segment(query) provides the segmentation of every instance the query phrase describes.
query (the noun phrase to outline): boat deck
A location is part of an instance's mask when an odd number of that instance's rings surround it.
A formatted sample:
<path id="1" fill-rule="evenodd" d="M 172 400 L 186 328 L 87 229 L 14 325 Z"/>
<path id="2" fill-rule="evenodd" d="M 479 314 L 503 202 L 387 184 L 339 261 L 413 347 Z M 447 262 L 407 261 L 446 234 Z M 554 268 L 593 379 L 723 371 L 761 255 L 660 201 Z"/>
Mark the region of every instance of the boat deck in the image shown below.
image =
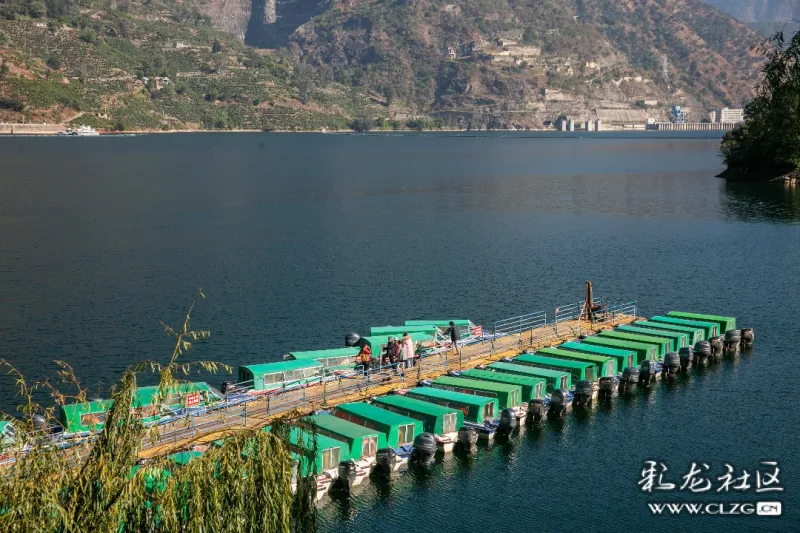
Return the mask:
<path id="1" fill-rule="evenodd" d="M 448 370 L 461 370 L 515 356 L 523 350 L 535 350 L 574 339 L 581 334 L 588 335 L 623 324 L 628 324 L 643 318 L 632 315 L 616 314 L 609 321 L 593 323 L 585 320 L 568 320 L 478 342 L 462 347 L 460 356 L 453 350 L 419 359 L 415 367 L 396 372 L 388 367 L 366 378 L 359 374 L 304 388 L 264 397 L 204 415 L 162 426 L 159 439 L 154 445 L 140 451 L 140 457 L 149 458 L 167 454 L 193 445 L 210 443 L 231 433 L 246 428 L 254 429 L 267 425 L 272 419 L 292 413 L 305 414 L 318 409 L 329 409 L 341 403 L 367 400 L 371 397 L 386 394 L 393 390 L 413 386 L 421 379 L 432 379 L 447 373 Z"/>

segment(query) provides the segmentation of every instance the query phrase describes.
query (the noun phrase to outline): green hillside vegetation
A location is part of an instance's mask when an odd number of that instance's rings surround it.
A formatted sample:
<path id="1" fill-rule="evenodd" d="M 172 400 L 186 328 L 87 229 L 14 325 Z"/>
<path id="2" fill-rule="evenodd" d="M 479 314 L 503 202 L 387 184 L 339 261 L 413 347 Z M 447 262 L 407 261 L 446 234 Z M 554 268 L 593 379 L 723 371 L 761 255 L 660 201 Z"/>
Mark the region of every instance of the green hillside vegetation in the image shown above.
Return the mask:
<path id="1" fill-rule="evenodd" d="M 289 129 L 346 129 L 358 111 L 373 105 L 370 92 L 329 82 L 315 74 L 313 86 L 282 55 L 267 55 L 246 47 L 232 36 L 216 32 L 198 11 L 187 8 L 187 3 L 90 2 L 78 3 L 50 0 L 44 4 L 21 2 L 0 5 L 0 121 L 57 122 L 78 115 L 72 122 L 116 130 L 208 128 Z"/>

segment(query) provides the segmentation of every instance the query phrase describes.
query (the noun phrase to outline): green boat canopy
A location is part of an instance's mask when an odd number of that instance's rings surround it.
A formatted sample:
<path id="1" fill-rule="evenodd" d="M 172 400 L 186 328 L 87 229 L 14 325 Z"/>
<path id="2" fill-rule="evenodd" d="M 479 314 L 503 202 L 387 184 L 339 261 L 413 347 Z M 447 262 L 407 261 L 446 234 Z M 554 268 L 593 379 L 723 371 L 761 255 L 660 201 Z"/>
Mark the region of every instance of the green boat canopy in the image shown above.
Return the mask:
<path id="1" fill-rule="evenodd" d="M 354 358 L 359 352 L 359 347 L 345 347 L 343 348 L 336 348 L 305 351 L 296 351 L 290 352 L 284 356 L 284 360 L 315 360 L 319 362 L 324 359 L 333 358 L 349 357 Z"/>
<path id="2" fill-rule="evenodd" d="M 372 327 L 370 333 L 370 337 L 385 336 L 402 336 L 404 332 L 413 333 L 420 333 L 432 336 L 441 333 L 440 329 L 434 325 L 404 325 L 399 326 L 386 326 Z"/>
<path id="3" fill-rule="evenodd" d="M 458 327 L 470 327 L 471 323 L 468 319 L 445 319 L 443 320 L 406 320 L 404 324 L 408 326 L 425 325 L 432 325 L 441 328 L 448 328 L 451 321 Z"/>
<path id="4" fill-rule="evenodd" d="M 483 381 L 457 377 L 443 376 L 433 380 L 431 387 L 442 389 L 489 397 L 498 398 L 499 409 L 512 408 L 519 406 L 522 402 L 522 393 L 521 386 L 497 382 Z"/>
<path id="5" fill-rule="evenodd" d="M 655 329 L 632 325 L 621 325 L 616 328 L 617 331 L 621 331 L 627 333 L 632 333 L 667 338 L 671 339 L 670 351 L 677 352 L 680 348 L 688 345 L 689 339 L 689 335 L 685 333 Z"/>
<path id="6" fill-rule="evenodd" d="M 657 347 L 652 344 L 647 344 L 604 337 L 591 336 L 582 340 L 582 343 L 593 345 L 603 346 L 620 349 L 628 349 L 636 351 L 640 362 L 646 359 L 656 359 Z"/>
<path id="7" fill-rule="evenodd" d="M 548 392 L 552 392 L 555 388 L 564 389 L 571 389 L 571 372 L 562 370 L 555 370 L 547 368 L 537 367 L 505 362 L 496 362 L 488 365 L 487 368 L 493 371 L 539 377 L 546 379 Z"/>
<path id="8" fill-rule="evenodd" d="M 595 374 L 595 365 L 591 363 L 561 359 L 532 354 L 521 354 L 513 359 L 513 363 L 522 365 L 531 366 L 569 372 L 572 376 L 573 381 L 586 380 L 595 381 L 599 378 Z"/>
<path id="9" fill-rule="evenodd" d="M 64 429 L 64 433 L 76 433 L 88 431 L 95 431 L 102 428 L 107 416 L 108 411 L 113 406 L 113 400 L 96 400 L 91 402 L 63 405 L 58 406 L 57 415 L 57 419 Z"/>
<path id="10" fill-rule="evenodd" d="M 239 366 L 239 382 L 252 382 L 255 391 L 274 389 L 291 385 L 313 383 L 321 379 L 324 369 L 323 365 L 314 360 L 292 360 L 278 362 L 243 366 Z"/>
<path id="11" fill-rule="evenodd" d="M 650 321 L 669 324 L 693 327 L 697 327 L 703 329 L 706 341 L 712 337 L 719 335 L 719 324 L 715 322 L 682 319 L 673 317 L 657 315 L 650 318 Z"/>
<path id="12" fill-rule="evenodd" d="M 691 320 L 695 320 L 718 323 L 719 329 L 719 334 L 723 334 L 729 330 L 736 329 L 736 319 L 733 317 L 705 314 L 692 313 L 676 311 L 672 311 L 666 314 L 668 316 L 681 319 Z"/>
<path id="13" fill-rule="evenodd" d="M 656 354 L 658 360 L 663 359 L 664 355 L 669 352 L 672 344 L 671 339 L 663 337 L 658 337 L 621 332 L 616 330 L 604 330 L 597 334 L 600 337 L 612 338 L 622 340 L 628 340 L 641 343 L 655 345 L 657 349 Z"/>
<path id="14" fill-rule="evenodd" d="M 396 448 L 413 443 L 415 436 L 423 432 L 423 425 L 421 421 L 384 409 L 378 406 L 360 402 L 340 404 L 330 413 L 335 416 L 359 425 L 379 430 L 384 434 L 388 447 Z"/>
<path id="15" fill-rule="evenodd" d="M 310 474 L 318 475 L 326 471 L 337 469 L 340 462 L 350 460 L 349 450 L 346 444 L 322 434 L 304 430 L 293 427 L 290 432 L 289 442 L 293 452 L 300 457 L 301 450 L 306 460 L 300 462 L 300 469 L 301 475 L 306 476 Z M 316 440 L 316 455 L 313 454 L 314 440 Z M 309 463 L 314 465 L 313 469 L 309 467 Z M 302 451 L 300 445 L 302 438 Z"/>
<path id="16" fill-rule="evenodd" d="M 194 459 L 203 455 L 203 453 L 198 451 L 188 450 L 174 453 L 168 456 L 168 459 L 175 464 L 180 466 L 184 466 Z"/>
<path id="17" fill-rule="evenodd" d="M 345 443 L 347 447 L 350 458 L 356 461 L 374 458 L 378 449 L 386 448 L 386 438 L 382 432 L 359 425 L 328 414 L 311 415 L 303 420 L 314 425 L 317 433 Z"/>
<path id="18" fill-rule="evenodd" d="M 611 377 L 616 376 L 619 370 L 617 364 L 617 360 L 612 357 L 604 355 L 582 353 L 558 348 L 542 348 L 535 353 L 542 356 L 594 364 L 595 369 L 594 374 L 597 380 L 600 377 Z"/>
<path id="19" fill-rule="evenodd" d="M 396 394 L 376 398 L 372 400 L 374 404 L 384 409 L 422 421 L 424 431 L 440 435 L 457 432 L 463 424 L 464 415 L 460 408 L 451 408 L 405 396 Z"/>
<path id="20" fill-rule="evenodd" d="M 521 400 L 526 403 L 533 399 L 543 398 L 546 390 L 546 380 L 543 378 L 478 369 L 472 369 L 460 372 L 460 376 L 465 378 L 486 381 L 490 381 L 521 386 L 522 395 Z"/>
<path id="21" fill-rule="evenodd" d="M 495 419 L 499 415 L 498 400 L 493 398 L 451 391 L 430 387 L 418 387 L 408 391 L 407 396 L 421 400 L 449 407 L 460 409 L 468 421 L 479 423 L 483 423 L 486 421 Z"/>
<path id="22" fill-rule="evenodd" d="M 617 361 L 617 369 L 622 370 L 628 367 L 638 367 L 639 364 L 637 351 L 632 350 L 628 350 L 595 345 L 578 342 L 567 342 L 559 346 L 561 349 L 585 353 L 614 357 Z"/>
<path id="23" fill-rule="evenodd" d="M 637 321 L 632 324 L 639 327 L 644 327 L 657 330 L 673 331 L 687 334 L 689 337 L 689 341 L 692 346 L 697 342 L 705 340 L 704 329 L 695 327 L 683 326 L 673 324 L 663 323 L 644 320 L 645 321 Z"/>
<path id="24" fill-rule="evenodd" d="M 134 395 L 133 402 L 134 408 L 150 406 L 155 405 L 160 398 L 159 403 L 173 409 L 187 406 L 187 396 L 192 395 L 197 395 L 196 401 L 199 402 L 194 405 L 204 405 L 213 399 L 219 399 L 206 382 L 189 382 L 166 388 L 163 392 L 163 397 L 159 386 L 138 387 Z"/>

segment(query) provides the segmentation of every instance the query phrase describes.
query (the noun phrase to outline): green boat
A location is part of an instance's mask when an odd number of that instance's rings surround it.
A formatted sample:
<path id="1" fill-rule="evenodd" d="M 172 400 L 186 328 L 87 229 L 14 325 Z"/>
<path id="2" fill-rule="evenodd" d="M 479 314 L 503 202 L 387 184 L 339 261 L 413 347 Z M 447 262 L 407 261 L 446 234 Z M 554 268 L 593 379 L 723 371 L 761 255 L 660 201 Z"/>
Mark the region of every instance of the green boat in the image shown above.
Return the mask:
<path id="1" fill-rule="evenodd" d="M 598 337 L 612 338 L 620 340 L 628 340 L 641 343 L 654 345 L 657 347 L 656 358 L 659 360 L 663 359 L 664 355 L 669 352 L 672 344 L 671 339 L 663 337 L 657 337 L 630 333 L 626 333 L 614 330 L 606 330 L 598 333 Z"/>
<path id="2" fill-rule="evenodd" d="M 319 383 L 324 374 L 324 366 L 315 360 L 291 360 L 278 362 L 243 366 L 239 366 L 239 382 L 248 384 L 252 382 L 254 391 L 270 391 L 285 388 L 309 385 Z"/>
<path id="3" fill-rule="evenodd" d="M 585 344 L 609 347 L 617 349 L 626 349 L 635 351 L 637 353 L 639 362 L 648 359 L 656 360 L 657 347 L 651 344 L 647 344 L 604 337 L 593 336 L 583 339 L 580 343 Z"/>
<path id="4" fill-rule="evenodd" d="M 315 361 L 323 365 L 326 373 L 330 374 L 355 370 L 359 364 L 356 359 L 360 349 L 352 347 L 346 347 L 344 348 L 325 349 L 319 350 L 290 352 L 284 356 L 284 360 Z"/>
<path id="5" fill-rule="evenodd" d="M 732 317 L 704 314 L 675 311 L 668 312 L 667 316 L 680 319 L 693 320 L 697 320 L 707 322 L 717 323 L 719 327 L 719 334 L 723 334 L 729 330 L 736 329 L 736 319 Z"/>
<path id="6" fill-rule="evenodd" d="M 511 361 L 515 364 L 538 367 L 570 373 L 573 381 L 587 380 L 594 381 L 599 378 L 595 374 L 595 365 L 591 363 L 561 359 L 530 354 L 520 354 Z"/>
<path id="7" fill-rule="evenodd" d="M 500 410 L 501 409 L 518 407 L 522 402 L 521 398 L 522 394 L 521 386 L 496 382 L 482 381 L 465 378 L 447 376 L 443 376 L 433 380 L 431 387 L 465 393 L 489 397 L 497 398 Z"/>
<path id="8" fill-rule="evenodd" d="M 421 421 L 423 425 L 423 430 L 438 436 L 444 436 L 450 434 L 453 439 L 463 424 L 464 416 L 460 408 L 451 408 L 401 395 L 394 394 L 373 399 L 372 403 L 383 409 Z"/>
<path id="9" fill-rule="evenodd" d="M 504 362 L 496 362 L 488 365 L 487 368 L 492 371 L 515 374 L 534 377 L 544 378 L 547 384 L 546 387 L 547 392 L 551 392 L 555 389 L 571 389 L 571 374 L 569 371 L 553 370 L 548 368 L 536 367 Z"/>
<path id="10" fill-rule="evenodd" d="M 0 420 L 0 453 L 4 452 L 5 450 L 14 445 L 16 438 L 16 432 L 12 422 L 8 421 Z"/>
<path id="11" fill-rule="evenodd" d="M 320 414 L 307 417 L 304 421 L 313 425 L 318 435 L 323 435 L 338 441 L 345 443 L 349 457 L 357 462 L 368 463 L 374 462 L 377 450 L 386 447 L 386 438 L 382 432 L 359 425 L 328 414 Z"/>
<path id="12" fill-rule="evenodd" d="M 461 340 L 469 339 L 473 337 L 473 328 L 474 326 L 469 319 L 443 319 L 441 320 L 406 320 L 405 325 L 411 326 L 420 325 L 435 326 L 444 332 L 450 327 L 449 323 L 452 321 L 458 330 Z"/>
<path id="13" fill-rule="evenodd" d="M 421 421 L 384 409 L 378 406 L 360 402 L 354 402 L 337 405 L 331 412 L 332 415 L 347 421 L 382 432 L 389 447 L 396 448 L 412 444 L 417 434 L 423 433 L 423 425 Z"/>
<path id="14" fill-rule="evenodd" d="M 466 421 L 482 424 L 487 421 L 496 419 L 499 415 L 499 403 L 497 399 L 488 397 L 451 391 L 430 387 L 418 387 L 406 392 L 408 397 L 444 406 L 461 410 Z"/>
<path id="15" fill-rule="evenodd" d="M 517 385 L 521 386 L 522 396 L 521 398 L 522 402 L 527 404 L 531 399 L 543 398 L 546 390 L 546 380 L 542 378 L 505 373 L 479 369 L 470 369 L 459 373 L 459 376 L 463 378 Z"/>
<path id="16" fill-rule="evenodd" d="M 715 322 L 682 319 L 674 317 L 657 315 L 649 318 L 649 320 L 655 322 L 682 326 L 695 327 L 703 329 L 704 335 L 706 340 L 710 339 L 711 337 L 719 335 L 719 324 Z"/>
<path id="17" fill-rule="evenodd" d="M 319 475 L 325 472 L 336 471 L 340 462 L 349 460 L 350 457 L 347 446 L 340 441 L 319 433 L 315 435 L 310 431 L 302 431 L 297 428 L 291 428 L 289 442 L 292 450 L 299 458 L 301 450 L 299 445 L 302 439 L 303 456 L 306 460 L 301 462 L 300 472 L 303 477 L 310 474 Z M 316 455 L 313 454 L 314 444 L 316 438 Z M 313 469 L 308 466 L 313 464 Z"/>
<path id="18" fill-rule="evenodd" d="M 632 325 L 617 326 L 616 331 L 668 338 L 671 339 L 670 351 L 676 352 L 682 347 L 686 347 L 689 342 L 689 335 L 681 332 L 673 332 L 665 330 L 654 329 Z"/>
<path id="19" fill-rule="evenodd" d="M 134 394 L 132 408 L 145 424 L 157 421 L 163 417 L 190 408 L 203 408 L 220 399 L 207 383 L 200 382 L 190 382 L 170 387 L 165 390 L 162 397 L 158 386 L 138 387 Z M 81 434 L 99 430 L 103 427 L 109 411 L 113 404 L 113 400 L 95 400 L 91 401 L 57 406 L 56 417 L 65 434 Z"/>
<path id="20" fill-rule="evenodd" d="M 619 371 L 616 359 L 612 357 L 603 355 L 582 353 L 558 348 L 544 348 L 537 351 L 535 355 L 542 355 L 548 357 L 594 364 L 595 368 L 594 374 L 598 380 L 601 377 L 611 377 L 616 376 Z"/>
<path id="21" fill-rule="evenodd" d="M 697 342 L 705 340 L 704 330 L 701 328 L 675 325 L 644 320 L 635 322 L 632 325 L 658 330 L 673 331 L 687 334 L 689 337 L 689 341 L 692 346 Z"/>
<path id="22" fill-rule="evenodd" d="M 182 451 L 171 454 L 168 456 L 168 460 L 176 465 L 180 466 L 184 466 L 188 464 L 193 460 L 203 455 L 203 453 L 198 451 L 190 450 Z"/>
<path id="23" fill-rule="evenodd" d="M 638 356 L 637 352 L 633 350 L 629 350 L 613 348 L 576 342 L 567 342 L 560 345 L 559 348 L 576 352 L 608 356 L 617 359 L 617 367 L 620 371 L 632 366 L 638 367 Z"/>

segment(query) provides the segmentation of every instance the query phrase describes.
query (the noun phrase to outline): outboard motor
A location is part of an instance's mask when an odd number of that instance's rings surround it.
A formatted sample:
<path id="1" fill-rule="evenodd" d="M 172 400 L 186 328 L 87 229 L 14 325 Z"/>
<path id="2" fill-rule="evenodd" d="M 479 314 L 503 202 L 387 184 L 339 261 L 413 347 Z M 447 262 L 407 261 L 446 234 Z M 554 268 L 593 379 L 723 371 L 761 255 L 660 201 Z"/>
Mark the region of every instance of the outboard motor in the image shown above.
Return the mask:
<path id="1" fill-rule="evenodd" d="M 448 376 L 455 377 L 459 377 L 461 376 L 461 372 L 453 370 L 448 370 L 447 373 Z"/>
<path id="2" fill-rule="evenodd" d="M 357 476 L 357 467 L 354 461 L 351 458 L 351 460 L 340 462 L 338 469 L 338 478 L 344 491 L 349 492 L 351 491 L 355 483 Z"/>
<path id="3" fill-rule="evenodd" d="M 557 389 L 552 392 L 548 416 L 552 418 L 562 418 L 566 414 L 567 406 L 567 399 L 568 391 L 561 389 Z"/>
<path id="4" fill-rule="evenodd" d="M 517 419 L 515 411 L 510 408 L 506 408 L 501 411 L 499 422 L 499 426 L 497 430 L 497 435 L 509 436 L 517 428 Z"/>
<path id="5" fill-rule="evenodd" d="M 411 458 L 415 463 L 429 463 L 435 455 L 437 450 L 437 444 L 434 435 L 428 432 L 424 432 L 416 436 L 413 443 Z"/>
<path id="6" fill-rule="evenodd" d="M 397 462 L 397 454 L 393 448 L 388 447 L 377 450 L 376 457 L 376 464 L 384 473 L 389 474 L 395 469 Z"/>
<path id="7" fill-rule="evenodd" d="M 692 365 L 694 359 L 694 355 L 693 351 L 691 347 L 682 347 L 679 351 L 679 356 L 681 369 L 685 374 Z"/>
<path id="8" fill-rule="evenodd" d="M 355 347 L 361 339 L 357 333 L 353 332 L 348 332 L 345 337 L 345 347 Z"/>
<path id="9" fill-rule="evenodd" d="M 741 331 L 741 344 L 743 348 L 751 348 L 754 341 L 754 330 L 751 328 L 743 328 Z"/>
<path id="10" fill-rule="evenodd" d="M 648 387 L 657 380 L 656 362 L 650 359 L 646 359 L 640 363 L 639 372 L 639 379 L 638 384 L 644 387 Z"/>
<path id="11" fill-rule="evenodd" d="M 476 430 L 472 428 L 467 427 L 463 427 L 459 429 L 457 437 L 457 443 L 461 449 L 468 452 L 472 450 L 476 446 L 478 439 L 478 434 Z"/>
<path id="12" fill-rule="evenodd" d="M 224 395 L 235 391 L 237 389 L 236 388 L 233 382 L 223 381 L 221 384 L 220 388 L 220 392 Z"/>
<path id="13" fill-rule="evenodd" d="M 529 401 L 526 416 L 526 425 L 539 425 L 543 423 L 547 415 L 547 408 L 543 399 L 533 399 Z"/>
<path id="14" fill-rule="evenodd" d="M 713 359 L 718 359 L 722 357 L 724 348 L 724 337 L 720 336 L 713 336 L 708 341 L 711 347 L 711 355 L 715 358 Z"/>
<path id="15" fill-rule="evenodd" d="M 48 429 L 47 419 L 45 417 L 42 413 L 35 413 L 32 418 L 32 423 L 36 431 L 44 431 Z"/>
<path id="16" fill-rule="evenodd" d="M 741 335 L 739 330 L 732 329 L 725 332 L 724 348 L 727 353 L 734 354 L 738 352 L 741 341 Z"/>
<path id="17" fill-rule="evenodd" d="M 670 352 L 665 355 L 663 365 L 662 376 L 674 377 L 678 372 L 681 368 L 681 358 L 678 352 Z"/>
<path id="18" fill-rule="evenodd" d="M 698 341 L 695 345 L 693 350 L 695 358 L 695 360 L 699 366 L 707 366 L 709 362 L 709 358 L 711 355 L 711 347 L 709 341 Z"/>
<path id="19" fill-rule="evenodd" d="M 581 380 L 576 383 L 574 397 L 574 407 L 587 408 L 591 406 L 593 394 L 593 382 L 586 380 Z"/>
<path id="20" fill-rule="evenodd" d="M 614 378 L 606 376 L 599 379 L 598 389 L 599 387 L 598 398 L 601 401 L 610 400 L 613 395 L 614 385 Z"/>
<path id="21" fill-rule="evenodd" d="M 639 369 L 634 367 L 628 367 L 623 370 L 619 385 L 619 394 L 629 394 L 633 392 L 639 381 L 640 373 Z"/>

